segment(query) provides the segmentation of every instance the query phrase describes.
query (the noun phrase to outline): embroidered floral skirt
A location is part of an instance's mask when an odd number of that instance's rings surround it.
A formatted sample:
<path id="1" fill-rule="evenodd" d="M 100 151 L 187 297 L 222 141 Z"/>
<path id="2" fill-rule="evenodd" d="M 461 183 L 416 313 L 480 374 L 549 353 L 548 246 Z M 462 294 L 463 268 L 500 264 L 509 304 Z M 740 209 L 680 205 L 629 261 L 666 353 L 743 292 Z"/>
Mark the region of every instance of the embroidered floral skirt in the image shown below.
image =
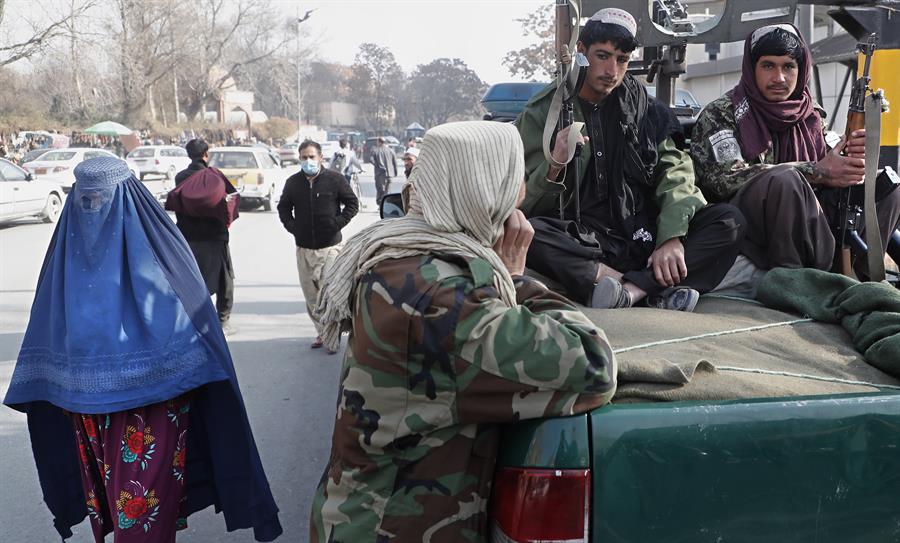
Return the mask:
<path id="1" fill-rule="evenodd" d="M 113 532 L 115 543 L 175 543 L 175 531 L 186 528 L 184 479 L 189 401 L 183 396 L 176 399 L 130 410 L 102 415 L 72 414 L 82 469 L 81 473 L 92 530 L 97 543 L 103 543 L 105 534 Z"/>

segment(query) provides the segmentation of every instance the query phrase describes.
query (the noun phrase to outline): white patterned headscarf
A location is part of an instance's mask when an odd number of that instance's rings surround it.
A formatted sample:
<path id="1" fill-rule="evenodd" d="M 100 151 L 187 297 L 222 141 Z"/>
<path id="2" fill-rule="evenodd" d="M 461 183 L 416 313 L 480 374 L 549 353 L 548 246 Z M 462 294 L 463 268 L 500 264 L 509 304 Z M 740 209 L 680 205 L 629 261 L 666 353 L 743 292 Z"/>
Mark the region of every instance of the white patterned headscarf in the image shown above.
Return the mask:
<path id="1" fill-rule="evenodd" d="M 515 127 L 509 124 L 484 121 L 447 123 L 433 128 L 425 134 L 418 159 L 409 181 L 413 188 L 411 209 L 406 216 L 375 223 L 348 240 L 340 255 L 323 273 L 324 285 L 319 297 L 316 312 L 324 327 L 325 344 L 332 349 L 338 348 L 341 330 L 347 330 L 359 278 L 381 261 L 423 254 L 443 254 L 484 259 L 493 266 L 494 282 L 501 300 L 511 307 L 515 305 L 515 291 L 510 273 L 492 248 L 503 232 L 503 224 L 514 209 L 525 173 L 522 141 Z"/>

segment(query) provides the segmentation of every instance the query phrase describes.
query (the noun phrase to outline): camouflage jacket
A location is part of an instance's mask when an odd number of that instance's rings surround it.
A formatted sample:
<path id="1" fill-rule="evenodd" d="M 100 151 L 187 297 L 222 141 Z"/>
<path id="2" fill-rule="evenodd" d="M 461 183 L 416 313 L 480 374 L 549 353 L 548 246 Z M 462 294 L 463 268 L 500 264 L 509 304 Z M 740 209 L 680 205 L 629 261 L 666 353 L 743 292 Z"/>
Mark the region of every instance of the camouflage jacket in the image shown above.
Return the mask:
<path id="1" fill-rule="evenodd" d="M 571 303 L 530 278 L 515 278 L 519 306 L 509 308 L 501 302 L 493 285 L 490 265 L 478 258 L 467 262 L 449 257 L 420 256 L 384 261 L 360 279 L 348 351 L 343 365 L 330 462 L 314 496 L 309 541 L 357 543 L 372 542 L 481 542 L 487 539 L 486 507 L 499 443 L 499 423 L 583 412 L 607 403 L 615 391 L 616 370 L 613 355 L 604 334 Z"/>
<path id="2" fill-rule="evenodd" d="M 747 158 L 742 156 L 732 100 L 729 92 L 707 105 L 700 114 L 692 133 L 691 154 L 694 162 L 698 185 L 708 200 L 715 202 L 728 201 L 742 186 L 752 178 L 777 164 L 776 160 L 778 149 L 775 143 L 763 154 L 758 157 Z M 791 164 L 811 183 L 815 176 L 815 162 L 792 162 Z M 816 107 L 824 121 L 825 111 Z"/>

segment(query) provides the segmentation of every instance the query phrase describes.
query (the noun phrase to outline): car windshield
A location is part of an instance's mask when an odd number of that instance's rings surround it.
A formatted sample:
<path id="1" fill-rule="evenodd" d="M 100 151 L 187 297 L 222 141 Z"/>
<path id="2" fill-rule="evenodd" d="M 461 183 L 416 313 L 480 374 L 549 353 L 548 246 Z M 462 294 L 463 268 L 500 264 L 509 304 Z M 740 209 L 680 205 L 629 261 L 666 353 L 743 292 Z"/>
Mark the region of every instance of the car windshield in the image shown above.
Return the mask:
<path id="1" fill-rule="evenodd" d="M 224 169 L 255 169 L 258 167 L 252 152 L 230 151 L 209 152 L 209 166 Z"/>
<path id="2" fill-rule="evenodd" d="M 76 156 L 76 152 L 70 152 L 56 151 L 54 152 L 50 152 L 40 157 L 42 161 L 63 161 L 70 160 Z"/>
<path id="3" fill-rule="evenodd" d="M 287 150 L 296 150 L 299 146 L 299 144 L 284 144 L 286 145 L 282 146 L 282 149 Z"/>
<path id="4" fill-rule="evenodd" d="M 689 91 L 682 89 L 675 89 L 675 106 L 686 107 L 700 107 L 700 105 Z M 647 87 L 648 95 L 656 97 L 656 91 L 655 87 Z"/>
<path id="5" fill-rule="evenodd" d="M 35 150 L 27 152 L 23 158 L 23 163 L 35 160 L 49 151 L 45 150 Z"/>
<path id="6" fill-rule="evenodd" d="M 154 156 L 154 149 L 138 148 L 129 153 L 128 158 L 145 158 Z"/>

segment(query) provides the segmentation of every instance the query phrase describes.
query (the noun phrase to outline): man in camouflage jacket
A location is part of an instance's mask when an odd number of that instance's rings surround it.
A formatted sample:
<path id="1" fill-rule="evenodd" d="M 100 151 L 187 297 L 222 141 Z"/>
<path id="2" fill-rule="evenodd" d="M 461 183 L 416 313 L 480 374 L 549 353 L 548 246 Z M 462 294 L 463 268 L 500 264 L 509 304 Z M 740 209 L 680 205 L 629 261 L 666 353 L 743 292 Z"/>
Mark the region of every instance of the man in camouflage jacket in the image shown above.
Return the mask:
<path id="1" fill-rule="evenodd" d="M 342 370 L 338 416 L 332 444 L 340 459 L 333 457 L 312 504 L 311 541 L 356 543 L 369 542 L 481 542 L 487 532 L 485 512 L 499 444 L 499 424 L 530 418 L 568 415 L 602 405 L 612 397 L 614 373 L 610 349 L 603 334 L 572 303 L 525 276 L 514 278 L 519 307 L 509 309 L 495 297 L 489 266 L 483 260 L 464 261 L 424 256 L 385 261 L 364 277 L 357 301 L 371 320 L 353 323 L 352 345 Z"/>
<path id="2" fill-rule="evenodd" d="M 835 210 L 839 189 L 863 182 L 865 130 L 855 131 L 848 140 L 829 151 L 825 143 L 823 110 L 813 102 L 808 87 L 812 57 L 802 37 L 793 25 L 770 25 L 757 30 L 746 39 L 742 79 L 736 87 L 704 108 L 694 128 L 691 147 L 699 187 L 710 201 L 732 203 L 740 209 L 747 221 L 746 235 L 740 251 L 762 270 L 777 267 L 831 269 L 834 260 L 835 240 L 832 223 L 839 215 Z M 900 221 L 900 190 L 877 204 L 882 239 L 885 243 Z M 858 258 L 856 272 L 864 275 L 865 258 Z"/>
<path id="3" fill-rule="evenodd" d="M 609 402 L 615 390 L 616 366 L 605 335 L 571 302 L 524 275 L 525 255 L 534 233 L 521 211 L 513 208 L 524 198 L 522 142 L 511 125 L 480 121 L 437 126 L 427 132 L 411 180 L 410 214 L 374 224 L 350 240 L 328 275 L 333 278 L 320 297 L 318 310 L 331 325 L 351 312 L 351 335 L 342 371 L 331 456 L 313 501 L 309 540 L 319 543 L 439 543 L 486 542 L 488 534 L 486 509 L 498 451 L 500 423 L 583 412 Z M 330 327 L 327 341 L 338 341 Z M 348 293 L 355 292 L 351 310 Z"/>

